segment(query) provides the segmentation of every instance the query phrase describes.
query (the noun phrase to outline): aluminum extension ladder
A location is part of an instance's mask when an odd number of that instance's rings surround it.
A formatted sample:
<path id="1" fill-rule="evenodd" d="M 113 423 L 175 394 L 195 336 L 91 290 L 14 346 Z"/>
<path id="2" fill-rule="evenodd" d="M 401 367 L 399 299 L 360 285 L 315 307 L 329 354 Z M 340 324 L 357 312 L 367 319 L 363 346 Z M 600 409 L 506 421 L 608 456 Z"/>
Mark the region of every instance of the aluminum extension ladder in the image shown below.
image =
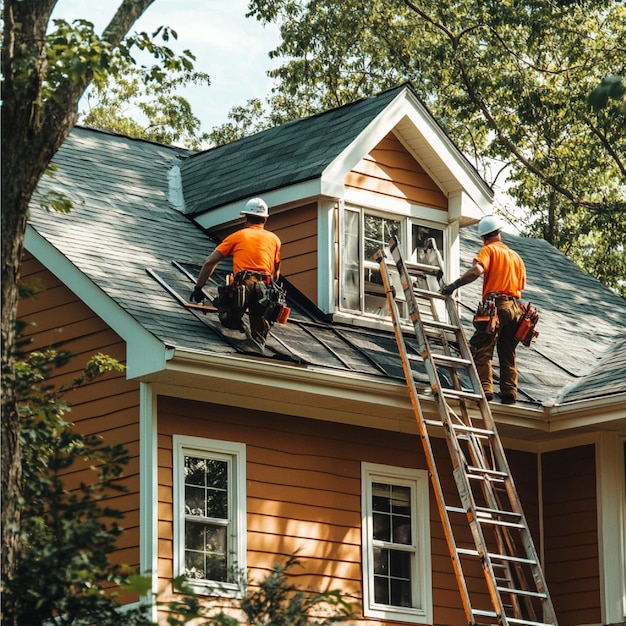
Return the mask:
<path id="1" fill-rule="evenodd" d="M 489 624 L 533 626 L 557 625 L 557 619 L 538 558 L 488 402 L 483 391 L 453 298 L 442 296 L 438 291 L 444 283 L 443 262 L 433 239 L 429 240 L 424 249 L 426 264 L 403 262 L 398 241 L 394 236 L 388 246 L 396 268 L 382 249 L 374 257 L 379 264 L 399 350 L 452 562 L 468 624 Z M 444 429 L 457 489 L 443 488 L 427 428 Z M 412 360 L 424 364 L 428 374 L 432 396 L 437 404 L 440 420 L 431 420 L 424 417 L 411 365 Z M 407 347 L 401 325 L 400 306 L 405 307 L 405 316 L 413 323 L 418 352 Z"/>

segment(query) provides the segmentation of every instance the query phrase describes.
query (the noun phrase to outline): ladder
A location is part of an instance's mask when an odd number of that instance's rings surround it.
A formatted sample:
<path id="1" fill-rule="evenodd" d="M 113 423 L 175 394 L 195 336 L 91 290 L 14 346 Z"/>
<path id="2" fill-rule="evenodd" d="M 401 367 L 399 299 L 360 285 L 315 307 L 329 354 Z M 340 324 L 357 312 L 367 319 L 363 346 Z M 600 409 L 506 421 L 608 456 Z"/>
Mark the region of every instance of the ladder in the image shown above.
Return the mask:
<path id="1" fill-rule="evenodd" d="M 374 258 L 380 264 L 381 276 L 408 387 L 452 563 L 468 624 L 472 625 L 535 626 L 557 625 L 557 619 L 538 558 L 488 402 L 483 391 L 453 298 L 440 295 L 439 290 L 444 283 L 443 261 L 432 238 L 420 253 L 426 263 L 409 263 L 403 261 L 398 240 L 394 236 L 388 245 L 393 264 L 384 250 L 379 250 Z M 428 430 L 444 428 L 456 490 L 442 483 Z M 440 419 L 426 419 L 421 406 L 412 364 L 426 368 L 430 384 L 426 391 L 436 402 Z M 404 337 L 402 318 L 412 323 L 418 350 L 411 350 Z M 438 454 L 439 463 L 449 463 Z"/>

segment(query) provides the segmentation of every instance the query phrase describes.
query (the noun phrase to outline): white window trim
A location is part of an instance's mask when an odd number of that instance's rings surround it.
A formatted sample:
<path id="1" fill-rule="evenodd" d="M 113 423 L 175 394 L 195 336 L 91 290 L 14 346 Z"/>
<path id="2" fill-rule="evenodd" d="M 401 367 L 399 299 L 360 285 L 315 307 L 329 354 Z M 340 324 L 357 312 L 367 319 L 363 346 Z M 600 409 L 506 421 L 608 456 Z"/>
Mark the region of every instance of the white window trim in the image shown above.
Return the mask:
<path id="1" fill-rule="evenodd" d="M 246 519 L 246 444 L 179 435 L 173 435 L 173 476 L 174 544 L 173 549 L 174 577 L 184 575 L 185 532 L 184 513 L 184 456 L 190 454 L 209 455 L 213 454 L 229 456 L 232 462 L 232 479 L 229 488 L 233 496 L 228 498 L 230 507 L 234 507 L 234 511 L 228 511 L 233 523 L 230 536 L 233 552 L 229 559 L 236 572 L 246 572 L 246 536 L 247 532 Z M 204 580 L 187 579 L 188 583 L 196 593 L 232 597 L 240 596 L 242 591 L 238 580 L 230 583 L 221 583 Z"/>
<path id="2" fill-rule="evenodd" d="M 363 597 L 364 616 L 384 620 L 392 620 L 416 624 L 432 624 L 433 618 L 429 499 L 429 485 L 428 474 L 426 470 L 409 469 L 370 463 L 362 463 L 361 474 L 362 521 Z M 421 606 L 412 608 L 375 604 L 374 599 L 373 584 L 374 580 L 373 569 L 373 543 L 371 539 L 373 535 L 371 502 L 372 502 L 372 482 L 380 482 L 409 487 L 412 495 L 411 514 L 414 525 L 416 553 L 414 580 L 418 587 L 418 595 L 421 600 Z"/>
<path id="3" fill-rule="evenodd" d="M 353 309 L 343 306 L 343 273 L 345 252 L 343 239 L 345 234 L 345 214 L 349 211 L 359 213 L 359 240 L 361 247 L 364 243 L 364 222 L 363 215 L 368 214 L 385 219 L 396 220 L 402 222 L 400 239 L 402 246 L 405 247 L 412 225 L 416 223 L 433 228 L 441 230 L 443 234 L 443 244 L 444 250 L 440 251 L 447 260 L 448 255 L 449 241 L 448 225 L 432 219 L 429 215 L 422 216 L 411 212 L 407 214 L 395 212 L 362 204 L 350 202 L 340 202 L 339 207 L 339 231 L 338 235 L 339 247 L 339 255 L 337 272 L 338 280 L 338 285 L 336 301 L 334 307 L 335 316 L 364 321 L 368 325 L 374 322 L 374 327 L 390 324 L 390 320 L 375 314 L 364 311 L 364 285 L 360 284 L 360 310 Z M 364 268 L 364 258 L 359 258 L 359 273 L 362 279 Z M 396 285 L 398 293 L 401 293 L 400 284 Z M 446 308 L 442 306 L 440 311 L 443 315 Z M 408 262 L 416 259 L 407 258 Z M 426 211 L 425 207 L 417 207 Z"/>

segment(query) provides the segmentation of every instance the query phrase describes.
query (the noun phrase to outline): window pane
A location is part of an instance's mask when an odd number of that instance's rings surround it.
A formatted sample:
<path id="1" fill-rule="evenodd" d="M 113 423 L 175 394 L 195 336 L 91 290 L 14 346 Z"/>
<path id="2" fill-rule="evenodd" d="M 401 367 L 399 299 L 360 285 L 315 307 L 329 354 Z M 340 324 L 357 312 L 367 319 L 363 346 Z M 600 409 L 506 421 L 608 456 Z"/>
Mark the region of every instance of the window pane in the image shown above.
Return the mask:
<path id="1" fill-rule="evenodd" d="M 219 460 L 191 457 L 185 457 L 185 514 L 224 519 L 228 518 L 228 500 L 227 496 L 228 462 Z"/>
<path id="2" fill-rule="evenodd" d="M 185 527 L 185 575 L 190 578 L 225 581 L 227 574 L 227 528 L 223 526 L 218 526 L 187 520 Z"/>
<path id="3" fill-rule="evenodd" d="M 390 604 L 394 606 L 408 607 L 412 607 L 412 601 L 411 584 L 409 580 L 403 580 L 393 579 L 390 581 L 391 587 L 391 599 Z"/>
<path id="4" fill-rule="evenodd" d="M 341 280 L 342 296 L 342 306 L 355 310 L 360 310 L 360 249 L 359 240 L 360 236 L 359 221 L 359 212 L 345 210 L 344 215 L 343 258 L 343 263 Z"/>
<path id="5" fill-rule="evenodd" d="M 390 485 L 385 485 L 381 483 L 372 483 L 373 539 L 406 545 L 412 544 L 412 525 L 410 504 L 411 500 L 411 492 L 409 487 Z"/>
<path id="6" fill-rule="evenodd" d="M 434 239 L 442 258 L 446 258 L 443 247 L 443 231 L 435 228 L 413 223 L 412 228 L 412 253 L 411 258 L 418 262 L 429 264 L 424 248 L 425 244 L 430 238 Z"/>

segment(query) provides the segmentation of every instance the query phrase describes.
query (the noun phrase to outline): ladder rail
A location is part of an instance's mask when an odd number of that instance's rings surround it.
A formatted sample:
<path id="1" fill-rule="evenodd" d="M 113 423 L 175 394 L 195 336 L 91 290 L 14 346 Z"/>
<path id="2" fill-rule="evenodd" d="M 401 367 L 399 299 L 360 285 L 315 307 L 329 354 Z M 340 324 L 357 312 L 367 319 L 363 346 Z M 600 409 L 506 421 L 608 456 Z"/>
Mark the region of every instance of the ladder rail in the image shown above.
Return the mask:
<path id="1" fill-rule="evenodd" d="M 433 239 L 425 247 L 428 263 L 404 263 L 397 240 L 394 236 L 388 244 L 405 297 L 404 302 L 418 342 L 418 351 L 429 378 L 431 391 L 439 412 L 453 468 L 453 475 L 463 507 L 447 507 L 427 428 L 433 421 L 424 418 L 407 351 L 400 314 L 386 253 L 381 249 L 374 257 L 380 264 L 381 276 L 422 445 L 425 452 L 437 503 L 468 623 L 473 625 L 478 615 L 494 615 L 502 625 L 526 623 L 557 625 L 557 620 L 509 466 L 462 327 L 455 302 L 439 293 L 439 288 L 443 283 L 443 261 Z M 473 608 L 460 557 L 475 553 L 457 546 L 448 511 L 465 514 L 476 548 L 475 552 L 482 566 L 489 596 L 494 612 Z M 418 299 L 429 306 L 431 319 L 423 319 Z M 478 409 L 480 426 L 475 425 L 469 405 L 470 400 Z M 539 600 L 544 621 L 538 621 L 533 600 Z M 471 392 L 464 387 L 459 371 L 464 371 L 470 382 Z M 445 319 L 441 318 L 439 304 L 445 301 Z M 445 385 L 442 384 L 439 367 L 445 368 Z M 529 568 L 532 575 L 528 576 L 525 568 Z M 525 557 L 517 556 L 522 549 Z M 474 494 L 472 482 L 478 491 Z M 507 614 L 512 608 L 514 615 Z"/>
<path id="2" fill-rule="evenodd" d="M 450 548 L 450 557 L 457 581 L 468 621 L 471 625 L 473 621 L 468 589 L 463 574 L 461 562 L 458 552 L 452 548 L 456 543 L 450 522 L 445 510 L 445 498 L 435 463 L 435 459 L 427 429 L 427 424 L 422 411 L 414 381 L 403 333 L 400 323 L 400 316 L 395 297 L 395 290 L 389 278 L 389 272 L 381 272 L 384 288 L 392 315 L 393 328 L 400 353 L 403 369 L 410 392 L 410 397 L 416 420 L 421 442 L 425 453 L 430 478 L 433 488 L 447 544 Z M 383 253 L 380 258 L 375 257 L 382 265 L 387 263 Z"/>

